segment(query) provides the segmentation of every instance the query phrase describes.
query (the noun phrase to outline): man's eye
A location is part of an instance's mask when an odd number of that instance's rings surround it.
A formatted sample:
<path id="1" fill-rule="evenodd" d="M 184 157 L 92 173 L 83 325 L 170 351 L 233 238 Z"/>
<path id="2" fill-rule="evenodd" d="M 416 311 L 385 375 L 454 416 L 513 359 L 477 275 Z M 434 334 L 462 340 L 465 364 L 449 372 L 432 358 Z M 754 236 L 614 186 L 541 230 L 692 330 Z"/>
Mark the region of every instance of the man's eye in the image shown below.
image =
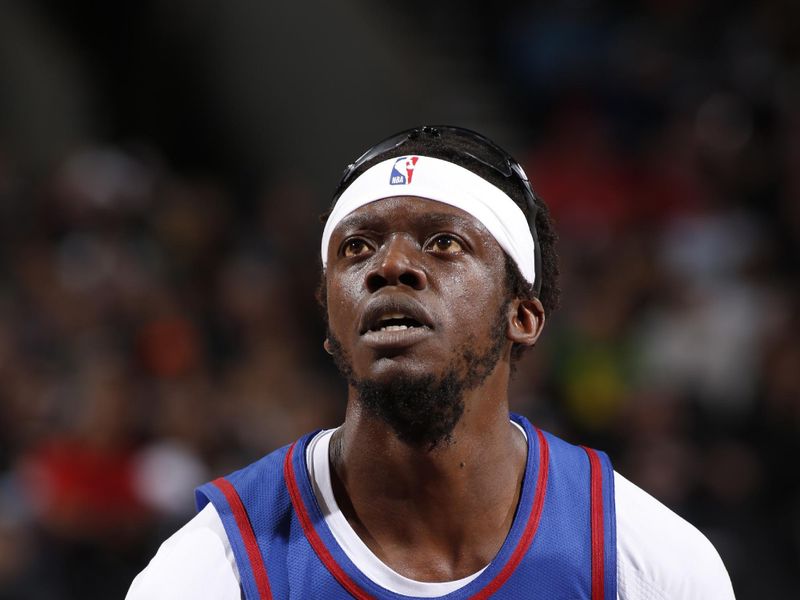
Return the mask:
<path id="1" fill-rule="evenodd" d="M 346 257 L 352 257 L 360 255 L 368 251 L 369 247 L 365 241 L 360 239 L 353 239 L 346 241 L 343 247 L 343 255 Z"/>
<path id="2" fill-rule="evenodd" d="M 450 235 L 443 234 L 435 237 L 429 242 L 428 247 L 430 251 L 453 254 L 459 253 L 463 251 L 463 248 L 458 239 Z"/>

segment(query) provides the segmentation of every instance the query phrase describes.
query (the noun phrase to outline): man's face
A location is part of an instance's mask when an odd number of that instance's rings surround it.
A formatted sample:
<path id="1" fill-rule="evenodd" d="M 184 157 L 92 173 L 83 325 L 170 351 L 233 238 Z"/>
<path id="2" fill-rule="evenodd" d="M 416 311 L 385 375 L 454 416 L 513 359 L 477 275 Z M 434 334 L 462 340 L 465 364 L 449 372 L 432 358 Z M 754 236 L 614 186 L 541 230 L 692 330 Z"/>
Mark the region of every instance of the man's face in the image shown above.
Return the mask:
<path id="1" fill-rule="evenodd" d="M 507 343 L 504 333 L 507 298 L 504 255 L 498 244 L 478 220 L 467 213 L 449 205 L 414 197 L 394 197 L 367 204 L 346 217 L 335 227 L 328 250 L 326 278 L 330 342 L 339 362 L 346 361 L 345 370 L 351 384 L 366 381 L 385 387 L 394 383 L 414 381 L 440 381 L 448 376 L 464 380 L 469 388 L 480 382 L 494 366 Z"/>

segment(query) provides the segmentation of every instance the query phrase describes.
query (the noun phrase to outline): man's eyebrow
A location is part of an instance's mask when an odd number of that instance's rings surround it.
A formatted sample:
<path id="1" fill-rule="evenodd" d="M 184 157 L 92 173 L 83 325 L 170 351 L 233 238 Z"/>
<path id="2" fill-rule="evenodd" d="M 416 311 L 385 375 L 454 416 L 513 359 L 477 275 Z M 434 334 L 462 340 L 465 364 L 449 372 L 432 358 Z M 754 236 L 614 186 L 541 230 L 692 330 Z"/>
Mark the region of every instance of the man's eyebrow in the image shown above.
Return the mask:
<path id="1" fill-rule="evenodd" d="M 359 214 L 351 214 L 343 218 L 336 228 L 337 229 L 342 229 L 346 228 L 350 230 L 370 229 L 381 230 L 385 228 L 386 224 L 386 220 L 378 216 L 365 213 Z"/>
<path id="2" fill-rule="evenodd" d="M 425 211 L 415 215 L 416 224 L 426 229 L 457 227 L 463 229 L 476 229 L 476 223 L 474 219 L 450 213 L 426 212 Z M 380 216 L 362 213 L 349 215 L 343 219 L 337 227 L 350 230 L 357 230 L 362 229 L 380 231 L 386 231 L 392 227 L 392 223 Z"/>

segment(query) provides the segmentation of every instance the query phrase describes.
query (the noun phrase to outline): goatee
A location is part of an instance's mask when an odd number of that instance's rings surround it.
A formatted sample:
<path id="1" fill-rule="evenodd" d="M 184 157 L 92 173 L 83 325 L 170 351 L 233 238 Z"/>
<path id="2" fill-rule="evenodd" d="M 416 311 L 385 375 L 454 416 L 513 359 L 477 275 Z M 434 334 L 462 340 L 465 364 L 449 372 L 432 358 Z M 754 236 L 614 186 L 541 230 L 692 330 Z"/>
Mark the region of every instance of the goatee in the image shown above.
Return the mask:
<path id="1" fill-rule="evenodd" d="M 500 358 L 505 345 L 506 309 L 504 305 L 491 331 L 489 345 L 479 353 L 474 350 L 476 344 L 469 342 L 457 351 L 451 364 L 441 376 L 427 375 L 419 376 L 401 375 L 388 382 L 355 378 L 349 358 L 337 339 L 328 331 L 329 349 L 339 370 L 358 394 L 358 401 L 365 410 L 389 425 L 401 441 L 412 446 L 433 450 L 441 444 L 449 444 L 452 440 L 452 433 L 464 412 L 464 396 L 466 392 L 479 386 L 494 369 Z"/>

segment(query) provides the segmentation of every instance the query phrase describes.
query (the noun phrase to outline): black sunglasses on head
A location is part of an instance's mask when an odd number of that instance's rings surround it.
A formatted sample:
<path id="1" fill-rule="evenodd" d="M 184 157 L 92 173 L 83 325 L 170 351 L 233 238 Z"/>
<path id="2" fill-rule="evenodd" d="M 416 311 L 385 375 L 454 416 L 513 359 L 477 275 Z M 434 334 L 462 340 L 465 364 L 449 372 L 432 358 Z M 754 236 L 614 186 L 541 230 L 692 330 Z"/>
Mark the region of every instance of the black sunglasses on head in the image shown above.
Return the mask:
<path id="1" fill-rule="evenodd" d="M 523 192 L 528 225 L 534 240 L 535 267 L 536 275 L 534 284 L 535 294 L 539 295 L 541 284 L 541 256 L 535 222 L 538 209 L 534 193 L 525 172 L 519 163 L 497 144 L 485 136 L 469 129 L 451 126 L 421 126 L 395 134 L 371 147 L 345 169 L 333 198 L 333 205 L 350 184 L 361 167 L 375 158 L 399 148 L 406 144 L 425 138 L 440 140 L 445 145 L 450 146 L 451 151 L 488 167 L 507 179 L 511 179 Z"/>

